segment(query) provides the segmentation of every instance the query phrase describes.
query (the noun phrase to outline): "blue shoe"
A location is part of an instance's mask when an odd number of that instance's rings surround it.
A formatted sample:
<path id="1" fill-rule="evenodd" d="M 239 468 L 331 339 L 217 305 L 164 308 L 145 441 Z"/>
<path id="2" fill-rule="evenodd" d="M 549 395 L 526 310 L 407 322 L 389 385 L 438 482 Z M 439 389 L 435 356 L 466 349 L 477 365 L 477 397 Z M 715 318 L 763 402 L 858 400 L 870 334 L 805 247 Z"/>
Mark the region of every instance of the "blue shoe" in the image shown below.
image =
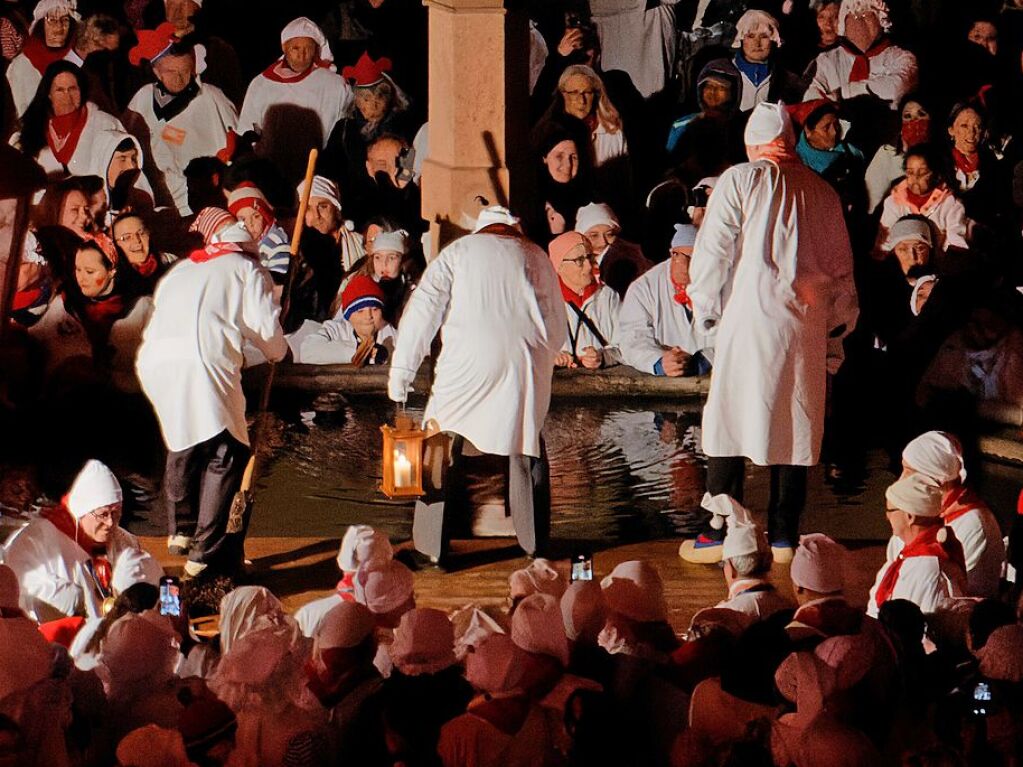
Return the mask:
<path id="1" fill-rule="evenodd" d="M 715 540 L 701 533 L 696 539 L 687 540 L 682 543 L 679 550 L 679 557 L 685 561 L 698 564 L 715 564 L 720 562 L 722 558 L 723 540 Z"/>
<path id="2" fill-rule="evenodd" d="M 771 545 L 774 563 L 787 564 L 792 561 L 794 554 L 794 547 L 787 539 L 779 539 L 770 543 Z"/>

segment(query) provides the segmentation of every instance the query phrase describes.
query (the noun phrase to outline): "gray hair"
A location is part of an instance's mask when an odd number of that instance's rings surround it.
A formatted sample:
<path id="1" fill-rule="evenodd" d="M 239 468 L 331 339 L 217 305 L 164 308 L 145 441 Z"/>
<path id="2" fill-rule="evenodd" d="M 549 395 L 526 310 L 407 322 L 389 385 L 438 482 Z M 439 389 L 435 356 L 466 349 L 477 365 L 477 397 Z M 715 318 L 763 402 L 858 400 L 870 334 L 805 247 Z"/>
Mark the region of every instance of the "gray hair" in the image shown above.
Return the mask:
<path id="1" fill-rule="evenodd" d="M 738 577 L 749 577 L 769 571 L 773 560 L 772 554 L 769 548 L 762 548 L 758 552 L 751 554 L 746 554 L 733 557 L 727 560 L 735 570 Z"/>

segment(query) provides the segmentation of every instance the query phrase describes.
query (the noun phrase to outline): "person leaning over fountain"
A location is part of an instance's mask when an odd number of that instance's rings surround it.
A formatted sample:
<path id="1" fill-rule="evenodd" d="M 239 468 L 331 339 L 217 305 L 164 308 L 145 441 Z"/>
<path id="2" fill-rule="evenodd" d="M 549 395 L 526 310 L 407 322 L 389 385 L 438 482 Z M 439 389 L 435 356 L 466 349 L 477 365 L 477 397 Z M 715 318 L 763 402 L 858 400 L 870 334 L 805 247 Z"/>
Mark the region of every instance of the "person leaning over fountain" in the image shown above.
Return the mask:
<path id="1" fill-rule="evenodd" d="M 614 343 L 620 348 L 623 362 L 642 372 L 671 377 L 709 372 L 710 364 L 700 351 L 702 347 L 693 324 L 692 302 L 686 292 L 690 282 L 689 267 L 696 236 L 696 227 L 688 224 L 676 224 L 669 259 L 648 270 L 630 285 L 621 307 Z"/>
<path id="2" fill-rule="evenodd" d="M 417 372 L 439 331 L 443 345 L 435 363 L 435 375 L 423 422 L 433 420 L 452 440 L 449 462 L 442 471 L 440 487 L 429 489 L 423 500 L 417 501 L 413 529 L 415 550 L 437 562 L 447 553 L 451 523 L 446 506 L 457 495 L 463 472 L 463 453 L 470 447 L 487 454 L 508 456 L 508 507 L 520 546 L 530 555 L 541 555 L 549 535 L 550 510 L 549 475 L 541 432 L 549 408 L 554 362 L 566 339 L 565 311 L 557 279 L 544 251 L 523 236 L 518 220 L 506 209 L 494 206 L 480 212 L 474 233 L 451 242 L 426 269 L 405 310 L 389 373 L 388 394 L 394 402 L 405 402 Z"/>

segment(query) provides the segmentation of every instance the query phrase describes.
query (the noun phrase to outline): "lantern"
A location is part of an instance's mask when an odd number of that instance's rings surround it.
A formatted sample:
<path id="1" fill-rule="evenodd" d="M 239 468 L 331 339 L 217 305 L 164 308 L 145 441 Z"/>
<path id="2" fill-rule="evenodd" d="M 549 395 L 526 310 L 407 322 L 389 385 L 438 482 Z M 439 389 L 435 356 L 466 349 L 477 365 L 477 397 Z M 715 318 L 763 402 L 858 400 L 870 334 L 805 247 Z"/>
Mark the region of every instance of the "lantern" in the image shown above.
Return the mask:
<path id="1" fill-rule="evenodd" d="M 383 437 L 383 470 L 382 491 L 390 498 L 415 497 L 423 495 L 422 470 L 423 444 L 429 433 L 416 426 L 411 418 L 401 415 L 396 418 L 394 427 L 386 425 L 381 426 Z"/>

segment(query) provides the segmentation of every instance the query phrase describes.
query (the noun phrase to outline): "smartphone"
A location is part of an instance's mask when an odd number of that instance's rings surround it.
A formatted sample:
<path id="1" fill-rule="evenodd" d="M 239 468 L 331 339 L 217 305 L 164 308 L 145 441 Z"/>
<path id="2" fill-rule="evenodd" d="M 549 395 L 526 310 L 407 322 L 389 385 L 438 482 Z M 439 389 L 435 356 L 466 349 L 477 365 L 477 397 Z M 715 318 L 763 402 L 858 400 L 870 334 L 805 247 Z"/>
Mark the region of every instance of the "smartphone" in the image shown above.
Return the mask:
<path id="1" fill-rule="evenodd" d="M 986 682 L 978 682 L 973 689 L 972 702 L 972 711 L 975 716 L 983 717 L 988 715 L 992 700 L 992 696 L 990 684 Z"/>
<path id="2" fill-rule="evenodd" d="M 161 615 L 180 616 L 181 612 L 180 593 L 180 582 L 178 578 L 174 576 L 163 576 L 160 581 L 159 590 L 159 611 Z"/>
<path id="3" fill-rule="evenodd" d="M 572 582 L 579 581 L 589 581 L 593 579 L 592 556 L 587 553 L 578 553 L 572 557 L 570 578 Z"/>

